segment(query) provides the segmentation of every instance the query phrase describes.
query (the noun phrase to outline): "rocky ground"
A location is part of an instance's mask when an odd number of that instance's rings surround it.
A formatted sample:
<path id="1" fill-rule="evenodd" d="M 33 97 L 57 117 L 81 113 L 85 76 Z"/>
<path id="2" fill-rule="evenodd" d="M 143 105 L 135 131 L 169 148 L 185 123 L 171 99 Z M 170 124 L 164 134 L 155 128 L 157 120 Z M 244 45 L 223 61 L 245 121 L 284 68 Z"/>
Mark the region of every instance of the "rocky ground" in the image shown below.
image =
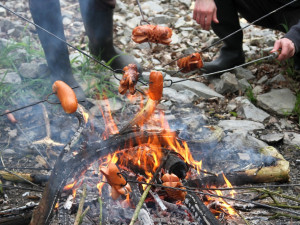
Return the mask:
<path id="1" fill-rule="evenodd" d="M 170 62 L 183 54 L 199 51 L 218 40 L 212 31 L 203 31 L 192 18 L 193 1 L 185 0 L 141 1 L 141 6 L 148 21 L 153 24 L 167 25 L 173 29 L 172 42 L 170 46 L 142 44 L 137 44 L 131 41 L 131 30 L 141 22 L 141 16 L 137 6 L 126 0 L 118 2 L 114 17 L 115 45 L 129 54 L 133 55 L 143 67 L 144 71 L 142 75 L 143 80 L 147 81 L 151 70 L 162 70 L 165 77 L 165 86 L 163 96 L 158 108 L 164 111 L 172 129 L 180 131 L 184 130 L 194 134 L 189 138 L 196 139 L 201 132 L 203 125 L 217 125 L 225 131 L 224 146 L 232 145 L 236 149 L 243 148 L 243 154 L 238 154 L 234 160 L 243 162 L 238 167 L 246 166 L 245 161 L 255 156 L 253 151 L 268 145 L 275 146 L 290 164 L 290 183 L 300 183 L 299 177 L 300 153 L 299 155 L 300 141 L 299 121 L 300 111 L 299 87 L 300 75 L 292 69 L 291 62 L 262 61 L 216 76 L 203 77 L 200 72 L 195 72 L 196 78 L 188 81 L 181 80 L 192 75 L 178 73 L 172 76 L 177 69 L 174 63 L 167 66 L 162 66 Z M 43 58 L 34 26 L 25 22 L 0 7 L 0 50 L 1 54 L 0 77 L 3 89 L 7 84 L 19 87 L 18 95 L 8 90 L 1 97 L 1 113 L 5 109 L 27 104 L 32 101 L 39 100 L 49 92 L 51 85 L 46 76 L 47 67 Z M 70 57 L 73 61 L 74 73 L 94 104 L 101 103 L 101 99 L 96 101 L 95 84 L 106 82 L 113 85 L 119 82 L 107 72 L 97 72 L 87 68 L 96 66 L 71 48 Z M 251 26 L 244 30 L 244 42 L 243 47 L 248 61 L 265 56 L 271 50 L 275 40 L 284 35 L 279 32 L 255 26 Z M 61 4 L 67 41 L 88 52 L 87 40 L 80 15 L 78 2 L 74 0 L 63 0 Z M 17 126 L 8 123 L 3 116 L 0 120 L 1 153 L 9 165 L 13 164 L 17 150 L 27 154 L 28 143 L 23 145 L 25 137 Z M 32 124 L 43 117 L 42 109 L 34 107 L 21 110 L 16 114 L 20 124 L 22 124 L 26 135 L 32 140 L 37 140 L 45 136 L 45 132 Z M 62 119 L 62 111 L 47 104 L 51 124 L 56 140 L 65 144 L 76 127 L 76 123 L 66 132 L 60 131 L 75 122 L 72 118 Z M 117 95 L 117 90 L 109 88 L 116 96 L 111 99 L 113 112 L 119 126 L 131 118 L 138 105 L 130 102 L 125 97 Z M 286 217 L 268 221 L 268 216 L 262 217 L 249 214 L 246 219 L 252 224 L 299 224 L 297 220 Z M 0 2 L 26 18 L 31 19 L 27 1 L 0 0 Z M 217 55 L 221 45 L 219 44 L 202 53 L 204 61 L 212 61 Z M 299 186 L 283 189 L 287 195 L 299 196 L 300 192 Z M 20 165 L 30 166 L 36 160 L 29 157 L 26 159 L 19 157 Z M 90 113 L 101 121 L 101 115 L 98 106 L 90 107 Z M 223 164 L 226 159 L 231 160 L 229 152 L 226 157 L 216 156 L 216 162 Z M 4 200 L 0 205 L 0 209 L 10 208 L 15 199 L 8 203 Z M 224 172 L 232 170 L 232 166 L 225 166 Z M 241 18 L 241 25 L 246 26 L 247 22 Z M 182 81 L 170 86 L 170 81 Z M 140 89 L 147 89 L 142 84 L 138 84 Z M 42 84 L 33 82 L 43 79 Z M 99 85 L 101 90 L 106 90 L 103 85 Z M 60 122 L 56 121 L 55 116 L 60 117 Z M 7 46 L 15 46 L 8 51 Z M 9 63 L 2 58 L 10 59 Z"/>

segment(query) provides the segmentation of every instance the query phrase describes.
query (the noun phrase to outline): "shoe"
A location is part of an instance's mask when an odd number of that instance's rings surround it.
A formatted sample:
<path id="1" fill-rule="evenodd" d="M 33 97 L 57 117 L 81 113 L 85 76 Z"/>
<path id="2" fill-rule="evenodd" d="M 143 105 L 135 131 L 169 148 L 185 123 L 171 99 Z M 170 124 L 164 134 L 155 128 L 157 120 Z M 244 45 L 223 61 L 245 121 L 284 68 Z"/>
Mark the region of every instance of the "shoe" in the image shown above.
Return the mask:
<path id="1" fill-rule="evenodd" d="M 219 57 L 211 62 L 205 63 L 202 69 L 205 73 L 210 73 L 225 70 L 244 63 L 245 61 L 245 57 L 242 46 L 243 40 L 243 35 L 242 31 L 240 31 L 227 38 L 223 40 L 223 45 L 220 51 Z M 240 29 L 239 19 L 237 11 L 235 8 L 233 3 L 229 3 L 223 0 L 215 0 L 218 9 L 222 9 L 217 11 L 217 17 L 220 23 L 212 23 L 212 28 L 216 35 L 221 39 L 222 39 L 236 31 Z"/>
<path id="2" fill-rule="evenodd" d="M 98 0 L 79 0 L 80 4 L 81 12 L 86 32 L 89 39 L 89 47 L 91 54 L 102 59 L 106 62 L 112 61 L 110 65 L 112 69 L 117 70 L 123 70 L 123 68 L 129 64 L 136 64 L 141 75 L 142 72 L 142 68 L 138 62 L 131 56 L 123 52 L 119 49 L 113 45 L 113 9 L 107 7 L 103 8 Z"/>

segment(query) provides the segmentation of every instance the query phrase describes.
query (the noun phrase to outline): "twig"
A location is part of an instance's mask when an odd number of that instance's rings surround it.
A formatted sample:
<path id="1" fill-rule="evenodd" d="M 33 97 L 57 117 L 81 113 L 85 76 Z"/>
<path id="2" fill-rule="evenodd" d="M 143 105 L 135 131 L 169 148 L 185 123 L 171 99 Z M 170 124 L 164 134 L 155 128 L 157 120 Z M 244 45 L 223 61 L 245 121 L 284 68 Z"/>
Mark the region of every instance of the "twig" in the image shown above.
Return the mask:
<path id="1" fill-rule="evenodd" d="M 300 199 L 290 196 L 286 195 L 273 191 L 265 189 L 261 189 L 253 188 L 253 190 L 255 190 L 259 192 L 263 192 L 264 193 L 278 196 L 282 198 L 284 198 L 300 203 Z"/>
<path id="2" fill-rule="evenodd" d="M 99 225 L 102 225 L 102 216 L 103 206 L 103 202 L 100 196 L 98 199 L 98 200 L 100 207 L 99 223 Z"/>
<path id="3" fill-rule="evenodd" d="M 150 189 L 151 189 L 151 185 L 148 185 L 146 189 L 143 193 L 141 198 L 137 206 L 136 207 L 136 208 L 131 221 L 130 224 L 131 225 L 133 225 L 136 219 L 137 219 L 140 212 L 142 206 L 144 202 L 144 201 L 148 194 Z"/>
<path id="4" fill-rule="evenodd" d="M 90 208 L 90 206 L 88 206 L 84 211 L 80 217 L 79 225 L 83 222 L 83 219 L 87 213 Z"/>
<path id="5" fill-rule="evenodd" d="M 269 220 L 279 218 L 281 216 L 292 218 L 298 220 L 300 220 L 300 217 L 298 216 L 294 216 L 289 214 L 283 213 L 277 213 L 268 219 L 271 219 Z"/>
<path id="6" fill-rule="evenodd" d="M 75 220 L 74 225 L 79 225 L 80 223 L 80 219 L 83 214 L 82 211 L 83 213 L 84 200 L 85 202 L 86 194 L 86 185 L 84 185 L 81 200 L 80 198 L 80 202 L 78 208 L 78 209 Z"/>

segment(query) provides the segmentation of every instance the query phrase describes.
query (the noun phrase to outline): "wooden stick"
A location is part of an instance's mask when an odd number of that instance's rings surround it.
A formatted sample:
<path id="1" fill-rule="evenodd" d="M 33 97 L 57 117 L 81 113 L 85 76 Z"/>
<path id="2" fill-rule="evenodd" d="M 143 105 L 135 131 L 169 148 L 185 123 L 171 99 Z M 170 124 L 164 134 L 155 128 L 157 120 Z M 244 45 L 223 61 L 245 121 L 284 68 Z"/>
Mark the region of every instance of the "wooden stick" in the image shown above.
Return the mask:
<path id="1" fill-rule="evenodd" d="M 99 225 L 102 225 L 102 220 L 103 206 L 103 202 L 101 198 L 101 195 L 98 199 L 99 205 L 100 205 L 100 209 L 98 210 L 100 210 L 99 217 Z"/>
<path id="2" fill-rule="evenodd" d="M 84 185 L 81 200 L 80 198 L 80 202 L 78 208 L 78 209 L 75 220 L 74 225 L 79 225 L 81 216 L 83 211 L 84 202 L 86 197 L 86 185 Z"/>

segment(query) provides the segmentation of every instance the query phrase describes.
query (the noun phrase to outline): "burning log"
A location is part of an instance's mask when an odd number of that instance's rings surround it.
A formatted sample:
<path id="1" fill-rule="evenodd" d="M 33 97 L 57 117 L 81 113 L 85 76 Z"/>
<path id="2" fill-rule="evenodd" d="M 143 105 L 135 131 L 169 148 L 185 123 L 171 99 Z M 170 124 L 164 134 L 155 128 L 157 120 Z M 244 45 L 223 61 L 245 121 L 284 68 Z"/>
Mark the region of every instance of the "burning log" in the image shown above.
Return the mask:
<path id="1" fill-rule="evenodd" d="M 242 185 L 252 183 L 257 183 L 280 182 L 289 182 L 289 162 L 285 160 L 281 154 L 272 146 L 268 146 L 259 150 L 263 156 L 267 157 L 269 161 L 272 161 L 273 165 L 251 169 L 244 171 L 238 171 L 227 173 L 225 175 L 232 185 Z M 204 187 L 208 185 L 217 185 L 217 186 L 225 184 L 225 180 L 224 179 L 223 174 L 219 174 L 216 176 L 209 176 L 198 179 L 189 180 L 188 185 L 192 187 Z"/>
<path id="2" fill-rule="evenodd" d="M 193 193 L 187 193 L 186 197 L 185 198 L 184 203 L 194 218 L 195 220 L 199 222 L 199 224 L 212 225 L 220 225 L 220 223 L 215 217 L 208 209 L 205 205 L 200 199 L 199 196 Z"/>

